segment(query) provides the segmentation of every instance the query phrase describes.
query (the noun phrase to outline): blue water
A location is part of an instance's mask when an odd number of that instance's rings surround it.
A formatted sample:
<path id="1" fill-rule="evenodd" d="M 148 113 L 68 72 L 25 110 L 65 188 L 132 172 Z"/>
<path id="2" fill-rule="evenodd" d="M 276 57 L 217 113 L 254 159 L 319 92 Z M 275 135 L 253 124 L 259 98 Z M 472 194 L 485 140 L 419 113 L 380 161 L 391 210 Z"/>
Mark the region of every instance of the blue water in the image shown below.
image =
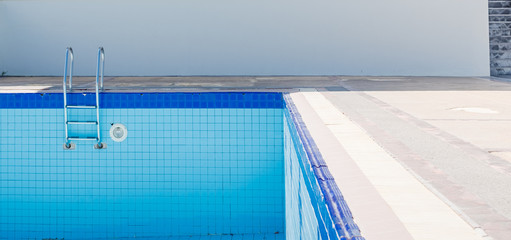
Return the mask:
<path id="1" fill-rule="evenodd" d="M 100 109 L 100 116 L 102 141 L 107 144 L 107 149 L 96 150 L 91 142 L 76 142 L 76 150 L 64 150 L 64 112 L 55 101 L 60 101 L 58 95 L 0 96 L 0 145 L 0 239 L 107 239 L 124 238 L 147 239 L 157 238 L 188 239 L 324 239 L 336 239 L 336 233 L 321 196 L 320 190 L 288 112 L 279 93 L 253 94 L 226 93 L 200 96 L 162 94 L 150 97 L 115 95 L 125 100 Z M 119 143 L 110 139 L 109 130 L 112 123 L 123 123 L 128 129 L 128 139 Z M 95 120 L 95 110 L 70 110 L 70 120 Z M 94 135 L 95 126 L 76 126 L 69 131 L 80 136 Z M 78 100 L 87 102 L 91 95 L 75 96 Z M 197 98 L 192 107 L 186 105 L 187 98 Z M 15 98 L 16 102 L 9 105 L 5 100 Z"/>

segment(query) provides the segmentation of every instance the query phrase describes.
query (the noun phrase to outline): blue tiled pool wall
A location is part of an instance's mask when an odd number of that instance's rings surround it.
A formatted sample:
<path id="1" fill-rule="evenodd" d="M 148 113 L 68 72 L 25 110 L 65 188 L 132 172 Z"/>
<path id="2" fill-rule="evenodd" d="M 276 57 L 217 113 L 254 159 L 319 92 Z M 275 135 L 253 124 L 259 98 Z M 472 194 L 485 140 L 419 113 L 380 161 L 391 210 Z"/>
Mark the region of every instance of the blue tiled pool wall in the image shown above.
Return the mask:
<path id="1" fill-rule="evenodd" d="M 311 194 L 314 198 L 314 193 L 309 193 L 309 189 L 303 175 L 299 157 L 296 146 L 297 139 L 291 135 L 289 123 L 287 117 L 284 120 L 284 129 L 285 173 L 286 178 L 285 183 L 286 191 L 285 195 L 286 203 L 286 239 L 322 239 L 319 229 L 317 217 L 312 204 Z"/>
<path id="2" fill-rule="evenodd" d="M 284 115 L 284 147 L 286 186 L 286 239 L 339 239 L 333 226 L 333 223 L 323 200 L 321 191 L 308 160 L 305 152 L 288 111 Z"/>
<path id="3" fill-rule="evenodd" d="M 213 92 L 191 93 L 108 93 L 100 93 L 99 99 L 101 108 L 283 108 L 284 104 L 281 93 L 255 92 L 227 92 L 219 93 Z M 14 94 L 0 94 L 0 108 L 63 108 L 63 98 L 62 93 L 16 93 Z M 95 93 L 71 93 L 66 95 L 68 96 L 68 104 L 82 105 L 95 103 Z"/>
<path id="4" fill-rule="evenodd" d="M 293 193 L 286 192 L 286 236 L 297 236 L 297 229 L 312 236 L 317 231 L 313 228 L 317 227 L 321 239 L 344 239 L 364 240 L 357 225 L 353 220 L 352 214 L 337 185 L 312 138 L 306 127 L 289 94 L 284 94 L 283 96 L 287 110 L 284 114 L 285 121 L 284 128 L 284 146 L 286 161 L 285 165 L 286 173 L 286 189 L 292 184 L 298 181 L 289 180 L 300 176 L 300 183 L 304 180 L 308 189 L 308 194 L 288 196 Z M 304 207 L 303 202 L 308 200 L 306 199 L 310 198 L 311 205 Z M 293 168 L 297 168 L 296 165 L 300 165 L 301 175 L 296 169 L 293 173 Z M 312 205 L 316 219 L 309 216 L 313 213 L 310 209 Z M 290 224 L 299 224 L 300 228 L 293 228 Z M 296 153 L 298 160 L 293 159 Z M 295 229 L 295 233 L 290 232 L 291 229 Z M 295 199 L 293 204 L 289 199 Z M 303 229 L 304 224 L 309 229 Z"/>
<path id="5" fill-rule="evenodd" d="M 232 108 L 188 108 L 178 104 L 177 108 L 158 108 L 160 102 L 147 104 L 156 108 L 100 108 L 100 116 L 103 141 L 109 146 L 104 150 L 94 150 L 91 142 L 77 142 L 76 150 L 63 150 L 64 136 L 63 109 L 44 102 L 46 108 L 22 108 L 33 106 L 22 101 L 18 108 L 0 108 L 0 239 L 30 239 L 57 238 L 62 239 L 132 237 L 258 233 L 272 234 L 280 240 L 285 230 L 284 210 L 284 190 L 283 109 L 277 104 L 262 104 L 257 108 L 235 108 L 251 104 L 230 102 L 248 95 L 234 94 L 236 97 L 219 97 L 221 102 Z M 112 142 L 108 132 L 111 123 L 123 123 L 128 129 L 128 138 L 122 143 Z M 265 101 L 263 93 L 257 95 L 262 103 L 282 99 L 281 94 L 269 94 Z M 90 117 L 95 115 L 87 110 L 75 110 L 69 114 L 73 117 Z M 3 102 L 3 107 L 13 104 Z"/>

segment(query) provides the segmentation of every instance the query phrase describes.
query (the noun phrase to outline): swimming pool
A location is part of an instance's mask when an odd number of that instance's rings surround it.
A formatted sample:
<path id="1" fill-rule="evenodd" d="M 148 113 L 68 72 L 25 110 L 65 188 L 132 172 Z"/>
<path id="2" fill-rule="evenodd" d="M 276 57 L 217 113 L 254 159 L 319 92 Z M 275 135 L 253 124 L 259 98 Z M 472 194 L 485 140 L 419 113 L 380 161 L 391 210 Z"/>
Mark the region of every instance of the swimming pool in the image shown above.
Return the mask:
<path id="1" fill-rule="evenodd" d="M 161 238 L 182 239 L 348 239 L 361 239 L 358 228 L 353 222 L 348 208 L 290 99 L 281 93 L 247 92 L 205 93 L 100 93 L 100 135 L 107 148 L 94 150 L 92 142 L 76 141 L 74 149 L 65 150 L 65 130 L 62 94 L 52 93 L 0 94 L 0 239 L 112 239 L 125 238 L 146 239 Z M 94 94 L 76 94 L 68 94 L 68 102 L 78 105 L 91 105 L 95 100 Z M 89 109 L 69 110 L 69 121 L 93 119 L 97 114 Z M 114 124 L 123 124 L 127 130 L 127 138 L 120 143 L 110 138 L 110 130 Z M 95 126 L 77 125 L 69 128 L 70 134 L 85 137 L 95 135 Z"/>

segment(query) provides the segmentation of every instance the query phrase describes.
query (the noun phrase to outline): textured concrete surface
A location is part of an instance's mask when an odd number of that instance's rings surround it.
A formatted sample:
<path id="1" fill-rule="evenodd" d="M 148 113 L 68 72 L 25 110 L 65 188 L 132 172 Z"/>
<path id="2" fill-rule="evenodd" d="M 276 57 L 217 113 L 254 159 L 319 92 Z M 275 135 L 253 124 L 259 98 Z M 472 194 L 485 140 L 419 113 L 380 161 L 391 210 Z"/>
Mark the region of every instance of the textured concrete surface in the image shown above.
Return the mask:
<path id="1" fill-rule="evenodd" d="M 256 90 L 268 90 L 275 89 L 279 91 L 283 91 L 291 89 L 304 88 L 349 87 L 353 84 L 357 91 L 419 91 L 423 90 L 434 91 L 458 90 L 469 91 L 475 90 L 480 91 L 511 90 L 511 85 L 504 82 L 491 81 L 486 79 L 476 78 L 450 77 L 364 77 L 342 76 L 281 76 L 275 77 L 247 76 L 221 77 L 217 76 L 205 77 L 116 77 L 105 76 L 104 81 L 105 91 L 184 91 L 207 90 L 241 90 L 245 89 Z M 55 77 L 6 77 L 0 78 L 0 92 L 25 92 L 29 91 L 42 92 L 62 92 L 62 76 Z M 93 90 L 95 77 L 73 77 L 73 87 L 78 90 Z"/>
<path id="2" fill-rule="evenodd" d="M 511 118 L 510 105 L 506 102 L 510 95 L 508 83 L 473 78 L 475 79 L 459 79 L 452 81 L 423 81 L 414 85 L 415 80 L 402 80 L 398 81 L 383 79 L 372 84 L 367 80 L 342 82 L 341 87 L 324 89 L 323 93 L 337 108 L 362 127 L 400 163 L 418 176 L 424 184 L 434 191 L 449 204 L 468 222 L 475 228 L 484 230 L 493 239 L 511 239 L 510 211 L 511 207 L 511 167 L 510 162 L 506 160 L 509 143 L 509 127 L 505 125 Z M 494 111 L 467 111 L 458 109 L 489 109 Z"/>
<path id="3" fill-rule="evenodd" d="M 390 207 L 415 240 L 433 240 L 444 239 L 446 235 L 451 239 L 478 240 L 483 239 L 476 231 L 453 211 L 449 206 L 430 191 L 417 179 L 400 164 L 361 128 L 338 109 L 321 94 L 315 91 L 309 91 L 301 93 L 293 93 L 303 95 L 319 117 L 324 125 L 335 135 L 336 141 L 341 146 L 369 180 L 376 190 Z M 351 198 L 352 193 L 346 191 L 345 185 L 354 185 L 358 195 L 369 190 L 358 180 L 357 184 L 339 182 L 342 191 L 347 193 L 347 199 L 357 220 L 360 220 L 360 224 L 365 224 L 366 220 L 359 217 L 363 215 L 363 210 L 355 208 L 355 204 L 361 200 Z M 374 217 L 386 219 L 385 228 L 396 228 L 400 225 L 388 217 L 391 214 L 377 214 L 374 209 L 384 208 L 384 204 L 378 203 L 371 199 L 373 204 L 366 204 L 364 210 Z M 342 170 L 351 172 L 355 170 L 351 168 L 346 169 L 345 164 L 336 165 L 342 159 L 338 157 L 326 158 L 327 163 L 336 179 L 342 179 L 342 176 L 335 175 Z M 396 236 L 379 236 L 374 239 L 392 239 L 404 234 L 396 234 Z M 306 112 L 299 108 L 301 114 L 309 116 L 315 114 L 310 111 Z M 312 135 L 317 143 L 322 136 L 317 137 Z M 320 142 L 319 147 L 322 153 L 330 149 L 323 150 Z M 307 125 L 313 124 L 306 121 Z M 307 120 L 308 116 L 303 118 Z"/>
<path id="4" fill-rule="evenodd" d="M 299 88 L 313 88 L 318 90 L 339 112 L 366 132 L 367 136 L 378 144 L 391 158 L 385 157 L 386 161 L 393 160 L 409 172 L 439 199 L 483 237 L 504 240 L 511 239 L 511 144 L 509 137 L 511 114 L 511 84 L 501 79 L 466 78 L 413 77 L 289 76 L 285 77 L 135 77 L 124 78 L 114 77 L 105 78 L 105 91 L 272 91 L 299 92 Z M 62 77 L 0 77 L 0 92 L 61 92 Z M 75 78 L 74 83 L 78 91 L 93 90 L 93 78 Z M 361 155 L 367 145 L 367 153 L 378 155 L 377 151 L 371 151 L 367 142 L 358 144 Z M 444 235 L 435 239 L 463 239 Z M 405 224 L 409 232 L 419 231 L 414 227 Z M 380 178 L 384 182 L 392 182 L 392 179 Z M 388 198 L 386 204 L 397 200 Z M 421 200 L 411 198 L 407 201 L 413 202 Z M 334 171 L 342 166 L 333 165 Z M 394 209 L 394 214 L 399 215 L 399 211 Z M 380 185 L 374 181 L 374 186 Z"/>
<path id="5" fill-rule="evenodd" d="M 300 87 L 334 87 L 339 85 L 339 79 L 327 76 L 287 77 L 283 76 L 279 77 L 213 77 L 104 77 L 104 83 L 105 91 L 125 92 L 134 91 L 168 91 L 172 92 L 179 91 L 189 91 L 206 90 L 210 91 L 214 90 L 225 91 L 245 89 L 250 89 L 250 91 L 266 91 L 274 89 L 278 91 Z M 5 77 L 0 79 L 0 92 L 62 92 L 63 77 Z M 95 77 L 73 77 L 73 88 L 78 91 L 93 91 L 95 86 Z"/>

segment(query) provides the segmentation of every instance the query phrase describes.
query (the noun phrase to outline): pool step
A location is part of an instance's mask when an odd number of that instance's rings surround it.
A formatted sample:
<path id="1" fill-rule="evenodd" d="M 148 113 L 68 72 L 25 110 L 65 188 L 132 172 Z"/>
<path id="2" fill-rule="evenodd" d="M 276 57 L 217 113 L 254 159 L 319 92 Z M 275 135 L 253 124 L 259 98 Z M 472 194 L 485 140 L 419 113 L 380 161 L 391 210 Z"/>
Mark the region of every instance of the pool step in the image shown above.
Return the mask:
<path id="1" fill-rule="evenodd" d="M 75 136 L 77 137 L 68 137 L 68 140 L 72 141 L 73 140 L 91 141 L 96 141 L 99 139 L 96 137 L 79 137 Z"/>
<path id="2" fill-rule="evenodd" d="M 84 125 L 90 124 L 88 125 L 97 124 L 99 123 L 96 121 L 68 121 L 67 124 L 71 124 L 78 125 L 83 124 L 81 125 L 86 124 Z"/>
<path id="3" fill-rule="evenodd" d="M 78 109 L 94 109 L 97 107 L 94 105 L 68 105 L 65 107 L 69 108 Z"/>

